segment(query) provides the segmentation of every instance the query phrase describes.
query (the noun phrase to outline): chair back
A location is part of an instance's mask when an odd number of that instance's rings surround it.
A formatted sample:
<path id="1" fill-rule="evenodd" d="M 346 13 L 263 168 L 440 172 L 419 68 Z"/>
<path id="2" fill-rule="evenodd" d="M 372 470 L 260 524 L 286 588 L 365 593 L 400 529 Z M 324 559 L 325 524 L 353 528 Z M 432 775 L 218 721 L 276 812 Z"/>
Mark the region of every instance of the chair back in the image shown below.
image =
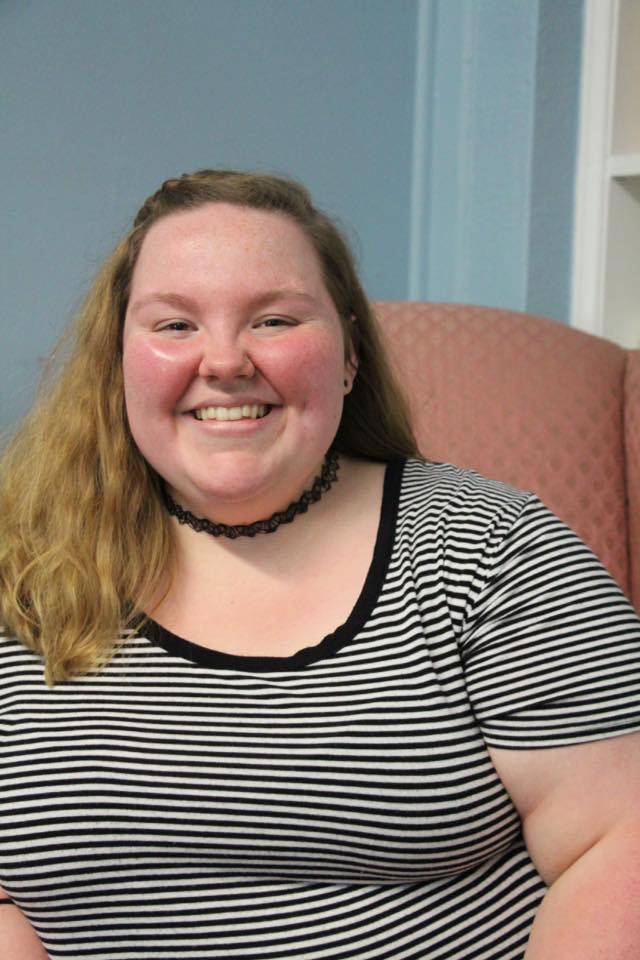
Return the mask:
<path id="1" fill-rule="evenodd" d="M 379 301 L 375 306 L 394 367 L 407 394 L 421 451 L 427 459 L 452 462 L 535 493 L 583 538 L 606 566 L 640 612 L 640 353 L 547 319 L 504 310 L 462 305 Z"/>

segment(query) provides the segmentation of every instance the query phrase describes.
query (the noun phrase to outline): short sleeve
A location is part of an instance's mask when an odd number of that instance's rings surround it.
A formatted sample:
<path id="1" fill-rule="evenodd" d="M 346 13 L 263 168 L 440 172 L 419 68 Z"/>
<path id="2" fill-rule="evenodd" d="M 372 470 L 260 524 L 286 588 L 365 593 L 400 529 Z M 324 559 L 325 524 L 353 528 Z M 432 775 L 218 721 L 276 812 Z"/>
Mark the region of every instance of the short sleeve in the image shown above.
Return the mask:
<path id="1" fill-rule="evenodd" d="M 535 497 L 529 497 L 506 533 L 502 530 L 487 547 L 481 583 L 466 614 L 460 643 L 469 700 L 488 746 L 523 749 L 565 745 L 603 738 L 640 729 L 640 621 L 625 596 L 588 547 Z"/>

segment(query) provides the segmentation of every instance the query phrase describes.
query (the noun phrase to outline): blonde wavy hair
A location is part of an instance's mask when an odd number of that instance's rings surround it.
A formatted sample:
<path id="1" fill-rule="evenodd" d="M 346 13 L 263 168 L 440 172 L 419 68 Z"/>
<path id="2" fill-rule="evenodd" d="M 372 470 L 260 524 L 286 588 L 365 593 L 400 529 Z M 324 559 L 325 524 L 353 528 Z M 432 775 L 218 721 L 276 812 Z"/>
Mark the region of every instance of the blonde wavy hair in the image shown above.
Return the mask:
<path id="1" fill-rule="evenodd" d="M 372 311 L 360 283 L 348 245 L 332 220 L 314 206 L 306 189 L 292 180 L 267 174 L 206 170 L 169 180 L 143 204 L 131 228 L 100 271 L 80 312 L 51 359 L 35 403 L 0 460 L 0 623 L 44 658 L 46 682 L 50 684 L 99 669 L 108 661 L 127 624 L 145 612 L 173 572 L 172 522 L 163 505 L 161 479 L 138 452 L 128 427 L 121 366 L 123 325 L 133 272 L 145 235 L 154 223 L 172 213 L 214 202 L 225 202 L 285 214 L 301 226 L 317 252 L 327 287 L 343 325 L 346 355 L 355 350 L 359 365 L 353 388 L 348 396 L 334 446 L 342 453 L 384 461 L 418 454 L 405 403 L 390 371 Z"/>

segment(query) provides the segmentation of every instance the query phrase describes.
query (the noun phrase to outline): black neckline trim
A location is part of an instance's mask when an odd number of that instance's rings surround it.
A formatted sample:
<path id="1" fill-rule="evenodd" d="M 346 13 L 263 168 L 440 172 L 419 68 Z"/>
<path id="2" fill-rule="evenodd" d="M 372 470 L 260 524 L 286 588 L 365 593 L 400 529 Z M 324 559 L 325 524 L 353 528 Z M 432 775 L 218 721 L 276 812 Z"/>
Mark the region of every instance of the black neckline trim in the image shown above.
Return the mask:
<path id="1" fill-rule="evenodd" d="M 299 669 L 333 655 L 360 631 L 376 605 L 387 571 L 394 543 L 398 501 L 405 461 L 397 460 L 388 462 L 385 473 L 379 523 L 371 563 L 361 591 L 347 620 L 334 631 L 326 636 L 316 645 L 304 648 L 291 656 L 283 657 L 260 657 L 229 654 L 207 648 L 174 634 L 150 618 L 145 620 L 139 630 L 139 635 L 160 647 L 172 655 L 203 666 L 249 672 L 285 672 Z"/>

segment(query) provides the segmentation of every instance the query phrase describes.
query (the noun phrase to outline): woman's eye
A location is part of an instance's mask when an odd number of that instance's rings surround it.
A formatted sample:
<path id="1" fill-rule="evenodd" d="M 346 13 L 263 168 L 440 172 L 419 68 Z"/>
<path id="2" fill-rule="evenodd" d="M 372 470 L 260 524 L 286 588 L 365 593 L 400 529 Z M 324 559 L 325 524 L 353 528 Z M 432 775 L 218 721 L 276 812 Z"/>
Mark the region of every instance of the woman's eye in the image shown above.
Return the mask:
<path id="1" fill-rule="evenodd" d="M 162 331 L 169 331 L 182 332 L 189 329 L 189 325 L 187 321 L 181 320 L 172 320 L 162 324 L 158 327 Z"/>
<path id="2" fill-rule="evenodd" d="M 275 316 L 264 318 L 257 322 L 256 326 L 271 328 L 281 326 L 291 326 L 295 325 L 295 321 L 289 318 Z"/>

